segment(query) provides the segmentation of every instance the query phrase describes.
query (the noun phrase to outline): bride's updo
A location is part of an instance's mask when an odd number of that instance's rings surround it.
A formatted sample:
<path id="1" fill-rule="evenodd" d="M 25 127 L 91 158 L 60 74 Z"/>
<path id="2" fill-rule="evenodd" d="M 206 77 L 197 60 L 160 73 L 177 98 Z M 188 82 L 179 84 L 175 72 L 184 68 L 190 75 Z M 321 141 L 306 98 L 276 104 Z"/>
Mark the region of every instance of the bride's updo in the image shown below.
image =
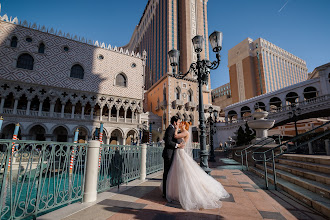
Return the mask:
<path id="1" fill-rule="evenodd" d="M 183 127 L 188 131 L 191 124 L 191 122 L 182 121 L 181 124 L 182 128 Z"/>

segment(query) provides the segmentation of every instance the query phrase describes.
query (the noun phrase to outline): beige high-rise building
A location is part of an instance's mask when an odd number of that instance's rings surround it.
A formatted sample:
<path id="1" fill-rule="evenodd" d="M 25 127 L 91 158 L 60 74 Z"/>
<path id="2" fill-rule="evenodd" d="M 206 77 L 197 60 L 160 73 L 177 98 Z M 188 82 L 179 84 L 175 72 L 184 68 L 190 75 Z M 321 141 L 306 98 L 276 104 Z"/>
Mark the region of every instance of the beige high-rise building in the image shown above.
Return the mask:
<path id="1" fill-rule="evenodd" d="M 307 69 L 305 61 L 264 39 L 260 38 L 254 41 L 250 38 L 247 38 L 228 51 L 228 63 L 233 103 L 245 100 L 256 96 L 274 91 L 306 80 L 308 76 Z"/>

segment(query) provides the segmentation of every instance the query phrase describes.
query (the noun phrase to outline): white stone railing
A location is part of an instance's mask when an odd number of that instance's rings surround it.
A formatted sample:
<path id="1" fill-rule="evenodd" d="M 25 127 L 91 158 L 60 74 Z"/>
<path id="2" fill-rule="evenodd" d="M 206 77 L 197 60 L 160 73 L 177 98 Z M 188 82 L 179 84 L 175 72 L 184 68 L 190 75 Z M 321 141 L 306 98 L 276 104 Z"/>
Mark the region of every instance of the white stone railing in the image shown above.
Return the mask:
<path id="1" fill-rule="evenodd" d="M 15 115 L 24 116 L 43 117 L 50 118 L 48 117 L 57 118 L 62 118 L 62 114 L 63 113 L 58 112 L 53 112 L 51 116 L 50 112 L 46 111 L 41 111 L 41 115 L 39 115 L 39 111 L 30 110 L 28 116 L 27 114 L 27 110 L 17 109 Z M 92 119 L 90 114 L 86 115 L 85 114 L 83 119 L 81 115 L 82 114 L 74 114 L 74 118 L 73 119 L 78 120 L 95 120 L 95 119 L 100 121 L 100 116 L 92 116 Z M 3 114 L 7 114 L 12 115 L 14 114 L 14 109 L 4 108 L 3 110 Z M 134 124 L 138 123 L 138 119 L 126 118 L 126 123 L 132 123 Z M 68 119 L 72 119 L 72 113 L 64 113 L 63 118 Z M 117 122 L 117 118 L 115 117 L 110 117 L 110 122 Z M 108 121 L 109 117 L 107 116 L 102 116 L 102 121 Z M 125 123 L 125 118 L 120 118 L 119 117 L 118 122 Z"/>

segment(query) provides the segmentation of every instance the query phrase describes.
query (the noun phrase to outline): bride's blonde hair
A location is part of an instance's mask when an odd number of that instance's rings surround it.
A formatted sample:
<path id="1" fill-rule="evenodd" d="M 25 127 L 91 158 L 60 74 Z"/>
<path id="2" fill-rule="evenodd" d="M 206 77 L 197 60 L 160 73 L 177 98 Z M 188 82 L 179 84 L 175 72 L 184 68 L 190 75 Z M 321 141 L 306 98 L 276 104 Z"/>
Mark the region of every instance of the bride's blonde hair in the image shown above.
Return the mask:
<path id="1" fill-rule="evenodd" d="M 183 128 L 183 125 L 188 132 L 190 125 L 193 123 L 190 122 L 183 121 L 182 120 L 181 125 Z"/>

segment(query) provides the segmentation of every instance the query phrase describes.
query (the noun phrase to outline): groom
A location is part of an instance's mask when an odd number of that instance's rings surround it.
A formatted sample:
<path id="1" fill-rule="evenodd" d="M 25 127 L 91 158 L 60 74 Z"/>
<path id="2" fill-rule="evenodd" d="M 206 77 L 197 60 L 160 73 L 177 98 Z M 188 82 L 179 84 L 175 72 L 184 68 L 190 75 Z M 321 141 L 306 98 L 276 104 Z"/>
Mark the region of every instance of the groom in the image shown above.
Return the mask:
<path id="1" fill-rule="evenodd" d="M 172 163 L 174 152 L 177 148 L 181 148 L 184 147 L 184 143 L 178 143 L 178 140 L 174 138 L 175 130 L 176 127 L 180 125 L 181 121 L 177 116 L 173 116 L 171 119 L 171 123 L 168 128 L 167 128 L 164 136 L 165 146 L 164 150 L 163 151 L 162 156 L 164 160 L 164 164 L 163 183 L 163 198 L 166 198 L 166 184 L 168 173 L 170 169 Z"/>

